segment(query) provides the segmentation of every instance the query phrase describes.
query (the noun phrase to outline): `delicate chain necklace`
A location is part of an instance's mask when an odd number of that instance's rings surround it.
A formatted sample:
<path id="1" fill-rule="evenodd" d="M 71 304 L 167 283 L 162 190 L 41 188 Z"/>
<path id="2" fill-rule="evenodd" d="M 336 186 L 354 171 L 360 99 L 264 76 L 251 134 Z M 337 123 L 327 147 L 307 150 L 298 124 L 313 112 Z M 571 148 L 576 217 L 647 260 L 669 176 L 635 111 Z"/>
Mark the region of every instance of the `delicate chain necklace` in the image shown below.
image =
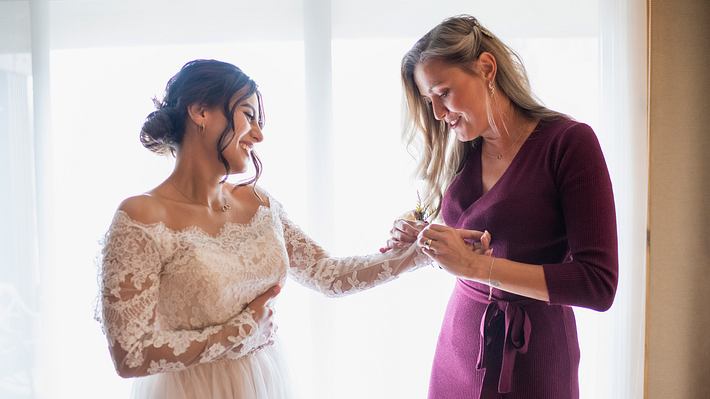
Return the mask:
<path id="1" fill-rule="evenodd" d="M 482 149 L 483 154 L 492 158 L 499 160 L 503 159 L 504 155 L 506 155 L 509 151 L 513 149 L 520 139 L 521 138 L 526 135 L 524 134 L 526 133 L 522 133 L 518 135 L 518 136 L 510 146 L 509 148 L 502 152 L 497 154 L 492 154 L 487 152 Z"/>
<path id="2" fill-rule="evenodd" d="M 220 186 L 220 194 L 222 205 L 218 208 L 222 212 L 227 212 L 231 210 L 231 205 L 227 201 L 225 196 Z M 174 182 L 169 180 L 170 183 L 180 195 L 190 202 L 190 203 L 202 205 L 212 209 L 209 205 L 203 204 L 193 200 L 182 192 Z"/>

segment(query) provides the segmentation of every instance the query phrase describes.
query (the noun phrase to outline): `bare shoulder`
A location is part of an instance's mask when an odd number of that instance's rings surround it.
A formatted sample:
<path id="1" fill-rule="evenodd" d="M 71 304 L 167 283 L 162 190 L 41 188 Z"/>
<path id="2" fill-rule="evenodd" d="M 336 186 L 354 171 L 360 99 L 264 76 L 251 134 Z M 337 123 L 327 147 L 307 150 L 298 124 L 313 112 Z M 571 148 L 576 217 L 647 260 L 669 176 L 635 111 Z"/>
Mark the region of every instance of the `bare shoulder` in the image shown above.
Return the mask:
<path id="1" fill-rule="evenodd" d="M 245 204 L 251 204 L 255 206 L 263 206 L 270 207 L 269 194 L 259 186 L 249 185 L 239 186 L 228 183 L 224 184 L 229 184 L 231 192 L 235 199 Z"/>
<path id="2" fill-rule="evenodd" d="M 254 191 L 260 198 L 260 202 L 265 206 L 269 207 L 271 206 L 270 202 L 270 198 L 268 193 L 260 187 L 258 186 L 254 186 Z"/>
<path id="3" fill-rule="evenodd" d="M 132 219 L 140 223 L 149 224 L 161 222 L 165 220 L 168 214 L 167 209 L 163 201 L 159 198 L 148 193 L 129 197 L 122 201 L 118 208 L 119 210 L 124 212 Z"/>

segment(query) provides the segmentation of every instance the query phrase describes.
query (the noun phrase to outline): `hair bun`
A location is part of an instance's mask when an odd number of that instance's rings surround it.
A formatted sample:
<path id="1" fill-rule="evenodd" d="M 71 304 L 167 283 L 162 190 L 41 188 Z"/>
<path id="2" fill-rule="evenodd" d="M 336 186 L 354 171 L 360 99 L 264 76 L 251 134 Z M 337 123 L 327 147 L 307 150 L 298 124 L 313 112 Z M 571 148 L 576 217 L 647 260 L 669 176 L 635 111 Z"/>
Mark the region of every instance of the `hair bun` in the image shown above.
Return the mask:
<path id="1" fill-rule="evenodd" d="M 163 154 L 174 153 L 176 148 L 175 131 L 174 114 L 175 108 L 163 107 L 157 110 L 152 112 L 147 116 L 140 133 L 140 140 L 144 147 L 158 154 Z"/>

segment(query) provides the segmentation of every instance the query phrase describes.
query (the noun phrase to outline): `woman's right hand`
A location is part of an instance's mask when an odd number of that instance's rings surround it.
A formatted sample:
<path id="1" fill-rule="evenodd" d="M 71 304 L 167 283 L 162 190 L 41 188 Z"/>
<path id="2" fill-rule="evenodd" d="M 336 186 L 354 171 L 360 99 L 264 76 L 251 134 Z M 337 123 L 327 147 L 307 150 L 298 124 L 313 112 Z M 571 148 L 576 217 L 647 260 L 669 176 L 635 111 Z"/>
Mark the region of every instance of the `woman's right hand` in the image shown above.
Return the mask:
<path id="1" fill-rule="evenodd" d="M 406 248 L 416 241 L 421 230 L 429 223 L 420 221 L 413 221 L 405 219 L 398 219 L 394 222 L 393 227 L 390 231 L 390 238 L 387 242 L 385 247 L 380 248 L 380 252 L 384 253 L 392 249 Z"/>
<path id="2" fill-rule="evenodd" d="M 252 316 L 265 336 L 270 339 L 274 332 L 273 311 L 271 304 L 273 300 L 281 291 L 281 285 L 278 284 L 273 286 L 250 302 L 246 307 L 252 311 Z"/>

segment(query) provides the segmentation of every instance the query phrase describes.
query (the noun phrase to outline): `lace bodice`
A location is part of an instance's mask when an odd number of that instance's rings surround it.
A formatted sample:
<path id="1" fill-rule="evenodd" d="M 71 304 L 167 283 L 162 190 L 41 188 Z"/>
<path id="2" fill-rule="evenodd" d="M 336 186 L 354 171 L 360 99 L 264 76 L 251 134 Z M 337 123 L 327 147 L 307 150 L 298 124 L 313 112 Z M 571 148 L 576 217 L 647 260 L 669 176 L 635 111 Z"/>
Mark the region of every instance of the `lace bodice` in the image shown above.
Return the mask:
<path id="1" fill-rule="evenodd" d="M 412 246 L 408 249 L 373 255 L 343 258 L 332 258 L 288 218 L 280 203 L 270 198 L 270 206 L 261 206 L 248 224 L 226 223 L 215 237 L 196 227 L 173 231 L 162 223 L 141 224 L 119 209 L 106 235 L 102 252 L 101 269 L 102 298 L 101 319 L 117 369 L 122 376 L 133 376 L 179 370 L 194 364 L 225 358 L 239 358 L 267 344 L 273 338 L 260 329 L 247 305 L 258 296 L 289 275 L 299 282 L 332 297 L 357 292 L 390 280 L 403 272 L 428 263 L 428 258 Z"/>

